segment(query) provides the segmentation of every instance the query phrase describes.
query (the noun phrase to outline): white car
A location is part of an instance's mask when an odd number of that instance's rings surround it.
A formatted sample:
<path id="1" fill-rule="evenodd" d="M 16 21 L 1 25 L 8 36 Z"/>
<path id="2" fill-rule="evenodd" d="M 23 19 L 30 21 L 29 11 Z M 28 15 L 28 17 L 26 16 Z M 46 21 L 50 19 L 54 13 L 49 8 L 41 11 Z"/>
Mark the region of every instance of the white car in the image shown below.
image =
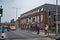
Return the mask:
<path id="1" fill-rule="evenodd" d="M 11 31 L 12 30 L 16 30 L 16 26 L 10 26 Z"/>

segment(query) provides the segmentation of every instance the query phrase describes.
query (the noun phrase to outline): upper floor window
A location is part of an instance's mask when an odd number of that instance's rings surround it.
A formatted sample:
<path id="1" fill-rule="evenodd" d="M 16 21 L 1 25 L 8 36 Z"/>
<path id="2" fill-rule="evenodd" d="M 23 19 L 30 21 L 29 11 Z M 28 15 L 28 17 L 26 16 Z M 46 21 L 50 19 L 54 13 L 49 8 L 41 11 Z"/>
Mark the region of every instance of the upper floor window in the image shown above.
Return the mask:
<path id="1" fill-rule="evenodd" d="M 56 15 L 54 15 L 54 21 L 56 21 Z M 58 15 L 58 21 L 60 21 L 60 15 Z"/>
<path id="2" fill-rule="evenodd" d="M 51 13 L 49 10 L 49 15 L 50 17 Z"/>
<path id="3" fill-rule="evenodd" d="M 28 19 L 27 18 L 26 23 L 28 23 Z"/>
<path id="4" fill-rule="evenodd" d="M 60 21 L 60 15 L 58 15 L 58 21 Z"/>
<path id="5" fill-rule="evenodd" d="M 31 18 L 28 19 L 31 20 Z"/>
<path id="6" fill-rule="evenodd" d="M 35 22 L 35 18 L 33 18 L 32 21 Z"/>

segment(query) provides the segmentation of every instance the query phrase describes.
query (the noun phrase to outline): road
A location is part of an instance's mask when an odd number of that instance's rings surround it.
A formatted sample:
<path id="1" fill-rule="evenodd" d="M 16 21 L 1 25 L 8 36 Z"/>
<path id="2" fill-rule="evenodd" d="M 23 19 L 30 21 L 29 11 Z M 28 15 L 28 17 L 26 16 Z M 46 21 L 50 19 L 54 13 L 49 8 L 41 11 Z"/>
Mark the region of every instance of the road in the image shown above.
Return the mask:
<path id="1" fill-rule="evenodd" d="M 33 34 L 30 32 L 26 32 L 19 30 L 15 31 L 13 31 L 7 32 L 8 31 L 5 32 L 6 38 L 6 40 L 8 39 L 12 40 L 10 39 L 26 39 L 37 38 L 41 36 L 34 34 Z"/>
<path id="2" fill-rule="evenodd" d="M 39 35 L 31 33 L 32 32 L 27 32 L 20 30 L 15 30 L 17 31 L 13 31 L 7 32 L 6 30 L 5 35 L 6 36 L 5 40 L 45 40 L 45 39 L 47 40 L 51 40 L 48 38 L 46 39 L 46 38 L 47 37 L 43 37 Z M 53 39 L 52 38 L 52 40 L 53 40 Z"/>

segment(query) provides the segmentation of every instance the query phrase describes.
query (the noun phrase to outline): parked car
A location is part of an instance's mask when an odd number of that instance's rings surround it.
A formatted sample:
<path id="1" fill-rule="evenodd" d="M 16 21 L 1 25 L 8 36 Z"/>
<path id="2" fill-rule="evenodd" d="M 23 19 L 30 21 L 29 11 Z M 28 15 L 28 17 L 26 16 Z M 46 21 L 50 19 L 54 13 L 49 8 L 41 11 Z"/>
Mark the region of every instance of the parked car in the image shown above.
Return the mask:
<path id="1" fill-rule="evenodd" d="M 16 30 L 16 26 L 10 26 L 10 29 L 15 31 Z"/>
<path id="2" fill-rule="evenodd" d="M 60 40 L 60 36 L 56 36 L 56 40 Z"/>

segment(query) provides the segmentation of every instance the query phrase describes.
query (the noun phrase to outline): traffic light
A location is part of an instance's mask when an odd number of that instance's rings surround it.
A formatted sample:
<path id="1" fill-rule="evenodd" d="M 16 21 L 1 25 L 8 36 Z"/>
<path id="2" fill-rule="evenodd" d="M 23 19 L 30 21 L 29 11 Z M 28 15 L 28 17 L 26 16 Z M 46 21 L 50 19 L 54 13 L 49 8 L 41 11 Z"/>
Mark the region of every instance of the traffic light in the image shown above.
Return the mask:
<path id="1" fill-rule="evenodd" d="M 1 7 L 0 12 L 0 16 L 2 16 L 3 10 Z"/>
<path id="2" fill-rule="evenodd" d="M 0 14 L 2 14 L 3 10 L 4 9 L 0 9 Z"/>

